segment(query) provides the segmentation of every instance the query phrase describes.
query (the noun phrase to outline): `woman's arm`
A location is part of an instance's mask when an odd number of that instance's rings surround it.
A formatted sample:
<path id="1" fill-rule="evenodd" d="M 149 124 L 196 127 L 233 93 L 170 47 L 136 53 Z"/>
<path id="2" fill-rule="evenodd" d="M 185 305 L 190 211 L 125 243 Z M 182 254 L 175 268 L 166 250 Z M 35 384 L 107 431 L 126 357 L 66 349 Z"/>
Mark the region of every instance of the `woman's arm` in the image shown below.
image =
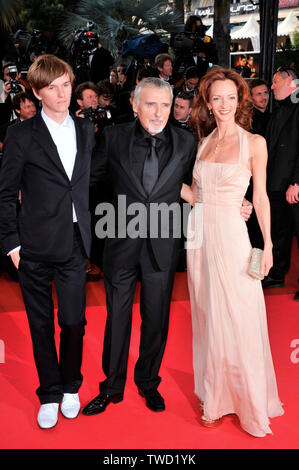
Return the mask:
<path id="1" fill-rule="evenodd" d="M 182 185 L 181 194 L 181 198 L 193 206 L 194 206 L 197 198 L 197 186 L 195 181 L 194 178 L 193 178 L 191 186 L 187 185 L 184 182 Z"/>
<path id="2" fill-rule="evenodd" d="M 273 265 L 272 244 L 271 236 L 270 213 L 270 205 L 266 190 L 266 171 L 268 154 L 267 151 L 267 147 L 265 139 L 259 135 L 255 135 L 253 138 L 253 152 L 252 165 L 253 187 L 253 204 L 264 241 L 264 249 L 261 266 L 261 274 L 268 275 L 270 269 Z"/>

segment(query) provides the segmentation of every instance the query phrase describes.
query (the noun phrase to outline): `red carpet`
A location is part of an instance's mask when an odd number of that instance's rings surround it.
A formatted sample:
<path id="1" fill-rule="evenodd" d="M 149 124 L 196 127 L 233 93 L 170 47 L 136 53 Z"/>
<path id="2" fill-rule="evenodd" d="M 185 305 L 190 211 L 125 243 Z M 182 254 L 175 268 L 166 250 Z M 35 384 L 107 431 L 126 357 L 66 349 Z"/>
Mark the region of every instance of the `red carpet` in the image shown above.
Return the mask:
<path id="1" fill-rule="evenodd" d="M 177 274 L 174 288 L 169 335 L 166 351 L 160 373 L 162 381 L 159 389 L 166 400 L 166 412 L 155 413 L 146 408 L 133 383 L 133 370 L 138 354 L 140 322 L 138 308 L 138 291 L 134 308 L 131 344 L 127 383 L 124 401 L 116 405 L 111 404 L 102 415 L 88 417 L 81 415 L 74 421 L 65 419 L 60 413 L 58 426 L 48 431 L 39 429 L 36 420 L 39 404 L 35 391 L 38 385 L 27 321 L 18 284 L 12 283 L 4 273 L 0 279 L 0 338 L 5 347 L 5 362 L 0 364 L 0 449 L 298 449 L 299 438 L 299 304 L 293 301 L 293 293 L 298 288 L 297 279 L 299 273 L 298 252 L 295 253 L 285 289 L 265 290 L 268 316 L 269 333 L 276 372 L 280 397 L 284 404 L 285 415 L 271 420 L 272 435 L 262 438 L 255 438 L 242 431 L 235 416 L 228 416 L 219 428 L 211 430 L 202 427 L 199 423 L 200 413 L 197 399 L 193 392 L 191 323 L 185 272 Z M 87 284 L 87 297 L 88 301 L 86 334 L 84 344 L 83 374 L 84 379 L 80 394 L 82 406 L 98 393 L 98 383 L 103 377 L 101 369 L 101 356 L 106 313 L 103 280 Z"/>

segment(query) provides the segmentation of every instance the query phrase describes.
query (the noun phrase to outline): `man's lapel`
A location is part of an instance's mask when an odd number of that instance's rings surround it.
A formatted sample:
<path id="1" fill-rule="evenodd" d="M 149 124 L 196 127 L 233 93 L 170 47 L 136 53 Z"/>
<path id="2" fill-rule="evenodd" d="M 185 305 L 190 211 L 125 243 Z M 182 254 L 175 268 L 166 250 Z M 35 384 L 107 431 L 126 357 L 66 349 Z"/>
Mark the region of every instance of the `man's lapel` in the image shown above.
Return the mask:
<path id="1" fill-rule="evenodd" d="M 136 122 L 134 122 L 130 128 L 126 127 L 122 128 L 122 133 L 119 140 L 120 144 L 118 149 L 121 153 L 120 158 L 123 170 L 127 173 L 128 176 L 136 188 L 143 197 L 147 197 L 146 193 L 141 182 L 132 170 L 132 157 L 134 138 L 135 134 Z M 150 198 L 159 191 L 167 182 L 172 176 L 181 160 L 181 151 L 180 153 L 181 144 L 179 141 L 178 135 L 173 127 L 169 125 L 169 129 L 172 148 L 172 155 L 169 161 L 159 177 L 150 195 Z M 127 149 L 129 148 L 129 157 L 126 150 L 121 152 L 121 149 Z M 127 145 L 123 145 L 125 141 Z"/>
<path id="2" fill-rule="evenodd" d="M 181 142 L 179 140 L 178 135 L 175 131 L 175 128 L 169 125 L 169 130 L 172 148 L 172 154 L 170 159 L 160 175 L 151 193 L 151 197 L 157 193 L 162 187 L 166 185 L 168 180 L 172 177 L 174 172 L 179 164 L 181 160 L 181 154 L 180 150 L 181 146 Z"/>
<path id="3" fill-rule="evenodd" d="M 266 134 L 267 139 L 270 143 L 269 148 L 269 152 L 268 152 L 271 158 L 272 153 L 272 149 L 277 145 L 277 141 L 279 140 L 280 134 L 285 125 L 287 121 L 294 111 L 294 110 L 293 106 L 289 106 L 282 114 L 281 112 L 281 119 L 277 119 L 274 115 L 271 119 L 275 119 L 275 125 L 274 129 L 273 126 L 268 126 L 267 131 L 267 136 Z"/>
<path id="4" fill-rule="evenodd" d="M 50 158 L 60 172 L 64 174 L 68 178 L 58 153 L 57 148 L 45 123 L 40 113 L 39 113 L 34 117 L 33 130 L 33 137 L 39 144 Z"/>
<path id="5" fill-rule="evenodd" d="M 141 182 L 136 175 L 132 169 L 132 160 L 134 139 L 136 126 L 136 120 L 130 126 L 122 128 L 122 134 L 119 141 L 120 145 L 119 146 L 119 151 L 121 152 L 120 159 L 123 170 L 126 172 L 129 178 L 132 182 L 140 194 L 144 197 L 146 197 L 146 193 L 143 187 Z M 125 149 L 122 153 L 121 149 Z M 126 145 L 123 143 L 126 142 Z M 129 151 L 128 153 L 127 148 Z"/>
<path id="6" fill-rule="evenodd" d="M 72 115 L 71 117 L 73 118 L 75 126 L 76 132 L 76 142 L 77 150 L 73 171 L 71 181 L 74 182 L 76 178 L 76 176 L 80 174 L 80 169 L 82 165 L 82 163 L 85 163 L 84 156 L 84 140 L 83 129 L 81 125 L 80 118 L 75 117 Z"/>

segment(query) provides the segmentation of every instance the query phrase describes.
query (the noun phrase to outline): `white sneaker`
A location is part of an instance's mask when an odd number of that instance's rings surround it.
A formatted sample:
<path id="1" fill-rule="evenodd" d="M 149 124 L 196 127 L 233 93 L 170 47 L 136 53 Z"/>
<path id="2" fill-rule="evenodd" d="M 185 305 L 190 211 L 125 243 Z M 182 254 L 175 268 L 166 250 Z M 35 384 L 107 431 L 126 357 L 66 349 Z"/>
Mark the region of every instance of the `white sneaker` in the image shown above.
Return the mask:
<path id="1" fill-rule="evenodd" d="M 56 425 L 58 418 L 58 414 L 59 404 L 57 403 L 49 403 L 41 405 L 38 415 L 37 419 L 39 426 L 43 429 L 48 429 L 53 427 Z"/>
<path id="2" fill-rule="evenodd" d="M 63 399 L 61 405 L 61 411 L 62 413 L 66 418 L 73 419 L 77 417 L 79 413 L 80 409 L 80 402 L 78 394 L 64 393 Z"/>

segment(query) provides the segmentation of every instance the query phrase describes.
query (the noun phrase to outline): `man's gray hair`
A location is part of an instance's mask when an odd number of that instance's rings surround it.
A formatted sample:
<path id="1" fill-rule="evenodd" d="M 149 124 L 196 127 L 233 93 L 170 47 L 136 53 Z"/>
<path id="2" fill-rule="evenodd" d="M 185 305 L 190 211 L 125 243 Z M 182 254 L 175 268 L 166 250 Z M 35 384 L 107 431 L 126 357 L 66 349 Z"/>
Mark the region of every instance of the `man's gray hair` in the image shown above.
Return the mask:
<path id="1" fill-rule="evenodd" d="M 151 88 L 155 88 L 164 89 L 168 90 L 171 96 L 172 99 L 173 97 L 173 92 L 172 88 L 169 84 L 169 83 L 159 78 L 153 77 L 148 77 L 143 79 L 139 82 L 135 88 L 134 93 L 134 98 L 136 102 L 137 105 L 139 105 L 140 97 L 141 90 L 146 86 Z"/>

